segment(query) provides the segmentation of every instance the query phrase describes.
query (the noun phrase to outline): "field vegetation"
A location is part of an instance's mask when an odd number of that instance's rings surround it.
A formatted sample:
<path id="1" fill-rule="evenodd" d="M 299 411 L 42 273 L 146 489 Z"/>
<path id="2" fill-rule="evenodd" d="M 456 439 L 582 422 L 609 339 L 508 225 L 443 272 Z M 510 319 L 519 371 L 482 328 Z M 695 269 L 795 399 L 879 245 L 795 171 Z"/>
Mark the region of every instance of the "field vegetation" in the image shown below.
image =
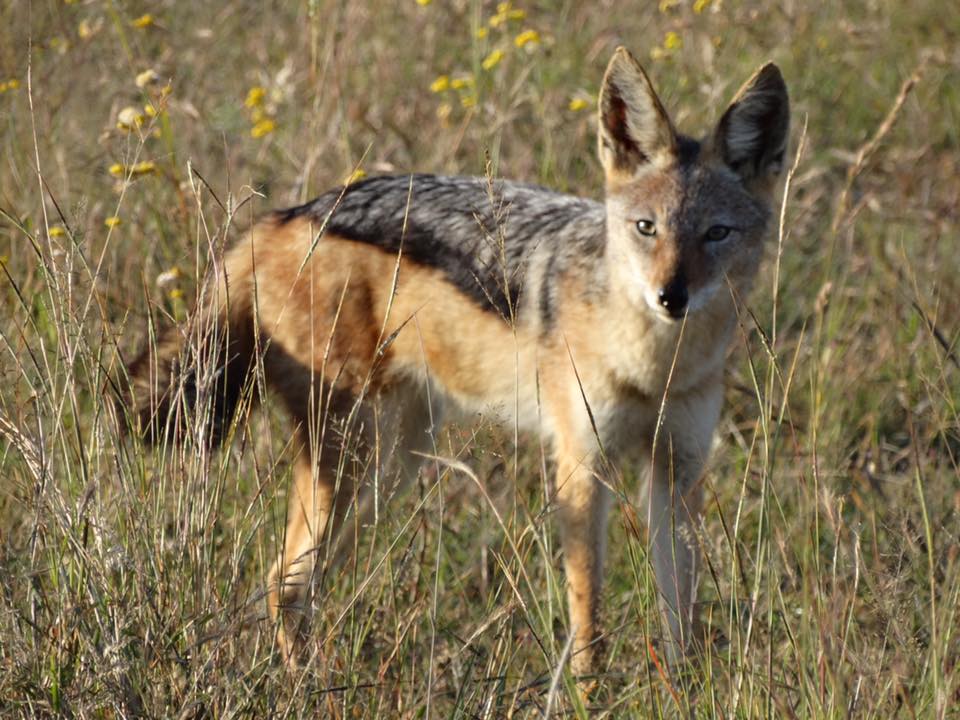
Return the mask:
<path id="1" fill-rule="evenodd" d="M 960 701 L 960 14 L 952 2 L 662 0 L 658 2 L 527 0 L 225 2 L 16 0 L 0 5 L 0 714 L 11 717 L 587 717 L 947 718 Z M 639 56 L 682 130 L 706 133 L 741 83 L 768 58 L 778 62 L 790 87 L 794 126 L 788 188 L 760 282 L 742 318 L 727 377 L 727 401 L 706 483 L 700 615 L 706 639 L 701 655 L 672 673 L 662 662 L 635 468 L 626 468 L 612 522 L 605 601 L 608 651 L 593 694 L 583 701 L 563 661 L 568 627 L 545 455 L 535 439 L 496 429 L 483 417 L 443 433 L 439 460 L 406 496 L 385 502 L 375 524 L 357 537 L 357 559 L 323 583 L 313 659 L 293 674 L 279 660 L 264 602 L 265 578 L 282 541 L 291 452 L 289 428 L 277 407 L 239 418 L 230 447 L 212 453 L 198 443 L 152 448 L 122 434 L 115 406 L 127 362 L 165 325 L 186 319 L 223 249 L 259 216 L 365 174 L 418 171 L 511 177 L 593 197 L 602 196 L 602 174 L 595 153 L 595 98 L 605 64 L 620 43 Z"/>

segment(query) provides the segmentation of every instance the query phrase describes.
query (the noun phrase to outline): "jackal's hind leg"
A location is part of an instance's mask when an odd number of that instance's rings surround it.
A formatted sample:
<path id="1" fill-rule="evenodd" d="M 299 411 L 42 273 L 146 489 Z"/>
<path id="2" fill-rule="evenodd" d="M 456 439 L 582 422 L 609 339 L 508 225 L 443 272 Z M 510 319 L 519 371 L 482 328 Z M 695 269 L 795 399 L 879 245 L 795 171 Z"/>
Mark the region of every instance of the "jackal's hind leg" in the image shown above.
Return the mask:
<path id="1" fill-rule="evenodd" d="M 292 665 L 298 664 L 304 651 L 304 641 L 309 628 L 315 586 L 319 570 L 324 567 L 329 556 L 330 539 L 335 541 L 355 495 L 353 478 L 333 456 L 334 450 L 328 447 L 331 457 L 322 457 L 314 463 L 309 447 L 304 446 L 295 462 L 293 483 L 289 493 L 286 530 L 283 549 L 270 574 L 268 586 L 268 607 L 277 624 L 277 642 L 285 660 Z"/>
<path id="2" fill-rule="evenodd" d="M 298 665 L 304 653 L 318 584 L 324 574 L 333 571 L 355 551 L 363 528 L 374 520 L 377 502 L 388 500 L 415 477 L 420 464 L 417 452 L 431 452 L 433 448 L 431 417 L 437 422 L 440 414 L 428 412 L 424 398 L 415 387 L 384 393 L 366 402 L 350 415 L 350 431 L 327 426 L 322 444 L 303 437 L 303 447 L 297 459 L 289 498 L 287 527 L 284 548 L 270 575 L 268 605 L 278 627 L 277 643 L 289 665 Z"/>

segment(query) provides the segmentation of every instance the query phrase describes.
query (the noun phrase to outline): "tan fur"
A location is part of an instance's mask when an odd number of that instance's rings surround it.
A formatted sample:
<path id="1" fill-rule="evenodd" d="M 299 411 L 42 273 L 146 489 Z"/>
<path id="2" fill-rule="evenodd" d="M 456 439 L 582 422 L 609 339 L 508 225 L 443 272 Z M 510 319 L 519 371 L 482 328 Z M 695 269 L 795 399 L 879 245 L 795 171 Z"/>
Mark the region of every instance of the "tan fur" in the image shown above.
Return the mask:
<path id="1" fill-rule="evenodd" d="M 647 512 L 652 560 L 659 588 L 668 654 L 677 658 L 690 644 L 698 561 L 696 534 L 702 495 L 700 480 L 721 406 L 724 361 L 737 316 L 736 303 L 748 293 L 760 261 L 764 220 L 760 209 L 728 220 L 729 208 L 767 207 L 773 187 L 769 173 L 785 143 L 783 116 L 755 111 L 786 97 L 778 71 L 768 65 L 747 84 L 694 161 L 682 159 L 682 144 L 642 68 L 622 49 L 612 58 L 601 93 L 600 154 L 607 176 L 605 279 L 599 288 L 590 273 L 571 271 L 552 279 L 559 301 L 553 319 L 512 323 L 482 307 L 439 270 L 376 246 L 326 232 L 306 215 L 264 221 L 227 253 L 206 305 L 209 318 L 226 324 L 241 341 L 238 347 L 260 362 L 271 389 L 283 399 L 296 428 L 297 451 L 285 542 L 270 576 L 268 605 L 278 623 L 278 642 L 288 660 L 295 664 L 306 650 L 313 589 L 326 568 L 346 555 L 373 508 L 372 486 L 389 496 L 392 477 L 406 483 L 417 473 L 417 452 L 433 451 L 435 429 L 448 411 L 483 411 L 549 439 L 556 465 L 555 499 L 561 534 L 574 643 L 573 668 L 578 674 L 596 670 L 601 642 L 600 607 L 607 516 L 616 469 L 605 461 L 632 455 L 647 471 Z M 690 293 L 690 310 L 681 320 L 665 318 L 655 293 L 680 276 Z M 723 251 L 701 239 L 710 223 L 741 221 L 744 226 L 734 250 Z M 139 389 L 162 387 L 146 355 L 132 372 Z M 688 205 L 693 170 L 705 172 L 697 197 L 705 205 L 671 224 Z M 169 375 L 181 343 L 169 335 L 161 341 L 161 365 Z M 636 229 L 640 217 L 656 223 L 657 234 L 643 238 Z M 391 458 L 401 465 L 399 474 L 388 471 Z M 139 408 L 158 404 L 140 399 Z"/>

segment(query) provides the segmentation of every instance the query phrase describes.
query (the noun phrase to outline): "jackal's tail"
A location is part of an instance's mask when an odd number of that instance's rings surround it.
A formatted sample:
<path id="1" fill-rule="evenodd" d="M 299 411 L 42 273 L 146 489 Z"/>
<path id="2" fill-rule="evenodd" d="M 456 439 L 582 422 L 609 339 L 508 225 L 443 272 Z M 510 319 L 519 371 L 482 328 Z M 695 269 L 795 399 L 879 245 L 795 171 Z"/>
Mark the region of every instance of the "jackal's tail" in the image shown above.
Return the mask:
<path id="1" fill-rule="evenodd" d="M 178 441 L 189 435 L 197 445 L 213 447 L 222 442 L 244 397 L 254 397 L 253 393 L 245 392 L 254 373 L 255 344 L 252 307 L 252 275 L 243 263 L 227 262 L 224 280 L 207 286 L 211 296 L 191 320 L 180 326 L 169 326 L 152 335 L 147 345 L 127 368 L 128 388 L 120 407 L 120 416 L 127 418 L 130 429 L 151 443 Z"/>

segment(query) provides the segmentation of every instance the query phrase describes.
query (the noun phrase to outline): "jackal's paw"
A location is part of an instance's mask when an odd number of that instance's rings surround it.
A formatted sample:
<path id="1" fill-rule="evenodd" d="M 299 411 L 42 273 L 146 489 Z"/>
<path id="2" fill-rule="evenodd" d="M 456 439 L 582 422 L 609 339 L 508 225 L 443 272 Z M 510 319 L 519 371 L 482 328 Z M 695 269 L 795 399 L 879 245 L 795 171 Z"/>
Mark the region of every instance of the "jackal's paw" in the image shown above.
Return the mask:
<path id="1" fill-rule="evenodd" d="M 576 681 L 579 694 L 584 701 L 596 689 L 598 682 L 598 674 L 601 670 L 605 647 L 601 637 L 596 637 L 591 640 L 582 644 L 579 650 L 575 650 L 570 659 L 570 670 Z"/>
<path id="2" fill-rule="evenodd" d="M 284 662 L 290 670 L 296 670 L 303 666 L 308 659 L 308 644 L 304 635 L 298 628 L 284 621 L 278 628 L 276 634 L 276 643 Z"/>
<path id="3" fill-rule="evenodd" d="M 294 670 L 300 668 L 310 659 L 311 649 L 309 639 L 310 618 L 302 598 L 297 597 L 284 602 L 280 598 L 276 598 L 277 602 L 270 607 L 274 620 L 276 630 L 275 639 L 276 645 L 282 658 L 289 669 Z"/>

